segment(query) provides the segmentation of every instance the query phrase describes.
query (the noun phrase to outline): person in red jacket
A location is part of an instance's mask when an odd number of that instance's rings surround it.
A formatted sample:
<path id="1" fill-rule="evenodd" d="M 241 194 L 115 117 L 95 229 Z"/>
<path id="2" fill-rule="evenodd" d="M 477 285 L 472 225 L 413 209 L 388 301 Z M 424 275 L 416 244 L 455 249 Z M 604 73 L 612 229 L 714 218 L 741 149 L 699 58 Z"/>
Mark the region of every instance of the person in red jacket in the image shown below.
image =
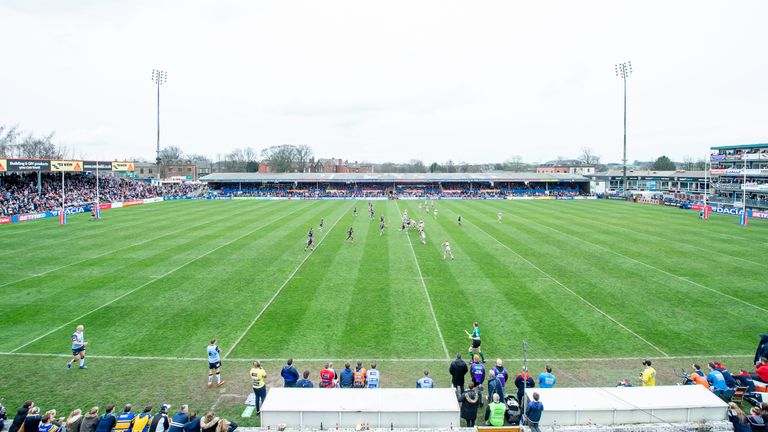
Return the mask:
<path id="1" fill-rule="evenodd" d="M 528 372 L 527 368 L 523 367 L 520 374 L 517 375 L 514 382 L 517 389 L 517 395 L 518 403 L 523 407 L 523 403 L 522 399 L 524 395 L 524 388 L 531 388 L 535 387 L 535 383 L 532 377 Z"/>
<path id="2" fill-rule="evenodd" d="M 758 380 L 768 384 L 768 360 L 764 357 L 760 357 L 760 363 L 756 367 L 755 372 L 750 374 L 753 380 Z"/>
<path id="3" fill-rule="evenodd" d="M 331 388 L 335 386 L 335 382 L 337 378 L 335 371 L 331 367 L 330 363 L 326 363 L 324 369 L 320 371 L 320 380 L 319 387 L 324 388 Z"/>

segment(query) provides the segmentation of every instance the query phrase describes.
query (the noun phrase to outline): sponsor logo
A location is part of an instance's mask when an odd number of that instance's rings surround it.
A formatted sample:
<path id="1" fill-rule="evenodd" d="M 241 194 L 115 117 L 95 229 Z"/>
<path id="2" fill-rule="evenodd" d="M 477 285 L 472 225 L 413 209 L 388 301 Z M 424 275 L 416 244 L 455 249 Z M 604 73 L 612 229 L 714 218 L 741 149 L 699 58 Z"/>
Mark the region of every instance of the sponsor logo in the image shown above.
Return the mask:
<path id="1" fill-rule="evenodd" d="M 5 216 L 1 216 L 3 217 L 0 217 L 0 224 L 8 224 L 12 222 L 12 217 Z"/>
<path id="2" fill-rule="evenodd" d="M 4 159 L 0 159 L 0 172 L 5 171 L 6 171 L 6 160 Z"/>
<path id="3" fill-rule="evenodd" d="M 83 172 L 83 161 L 63 161 L 53 160 L 49 162 L 51 171 L 58 172 Z"/>
<path id="4" fill-rule="evenodd" d="M 6 171 L 50 171 L 50 160 L 23 159 L 6 159 Z"/>
<path id="5" fill-rule="evenodd" d="M 54 216 L 54 214 L 50 212 L 39 212 L 41 213 L 37 213 L 23 214 L 18 216 L 18 220 L 21 222 L 25 221 L 41 219 Z"/>
<path id="6" fill-rule="evenodd" d="M 97 171 L 97 167 L 99 171 L 112 171 L 112 162 L 108 161 L 83 161 L 83 171 Z"/>
<path id="7" fill-rule="evenodd" d="M 99 209 L 102 210 L 110 209 L 112 208 L 112 204 L 110 203 L 100 203 L 99 205 Z"/>
<path id="8" fill-rule="evenodd" d="M 752 210 L 752 214 L 751 217 L 755 218 L 764 219 L 768 219 L 768 212 Z"/>
<path id="9" fill-rule="evenodd" d="M 122 203 L 122 206 L 125 207 L 140 205 L 144 204 L 144 201 L 142 200 L 127 200 Z"/>
<path id="10" fill-rule="evenodd" d="M 711 161 L 721 161 L 726 159 L 726 156 L 717 154 L 718 155 L 711 155 L 710 158 Z"/>
<path id="11" fill-rule="evenodd" d="M 134 163 L 132 162 L 112 162 L 111 167 L 112 171 L 130 171 L 130 172 L 134 171 Z"/>

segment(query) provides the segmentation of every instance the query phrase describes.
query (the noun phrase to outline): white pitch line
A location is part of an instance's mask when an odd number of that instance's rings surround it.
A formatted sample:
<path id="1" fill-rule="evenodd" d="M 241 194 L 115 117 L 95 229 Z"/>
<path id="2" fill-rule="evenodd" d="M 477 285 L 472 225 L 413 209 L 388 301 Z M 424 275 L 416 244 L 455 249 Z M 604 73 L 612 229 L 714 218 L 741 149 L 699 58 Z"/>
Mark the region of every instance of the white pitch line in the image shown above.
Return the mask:
<path id="1" fill-rule="evenodd" d="M 292 280 L 295 275 L 301 268 L 308 259 L 320 245 L 346 213 L 346 209 L 328 230 L 323 237 L 318 241 L 317 246 L 306 254 L 304 258 L 284 282 L 273 295 L 254 319 L 249 324 L 246 329 L 224 355 L 224 359 L 227 359 L 231 353 L 239 344 L 255 324 L 266 311 L 285 287 Z"/>
<path id="2" fill-rule="evenodd" d="M 665 357 L 670 357 L 669 355 L 654 344 L 629 328 L 595 305 L 587 300 L 543 270 L 511 248 L 497 239 L 474 223 L 469 222 L 489 237 L 524 261 L 533 268 L 541 273 L 550 280 L 571 294 L 620 327 L 645 343 L 660 353 Z"/>
<path id="3" fill-rule="evenodd" d="M 36 338 L 31 340 L 12 350 L 12 353 L 17 351 L 81 319 L 141 289 L 205 257 L 216 251 L 250 235 L 257 231 L 294 213 L 302 209 L 302 206 L 277 218 L 265 224 L 260 225 L 256 228 L 213 249 L 188 261 L 181 265 L 135 288 L 128 291 L 100 306 L 73 319 L 50 331 Z"/>
<path id="4" fill-rule="evenodd" d="M 205 362 L 208 358 L 197 357 L 149 356 L 90 355 L 86 356 L 91 359 L 103 359 L 137 361 L 169 361 L 192 362 Z M 587 357 L 565 358 L 552 357 L 548 358 L 527 358 L 526 361 L 547 362 L 582 362 L 605 361 L 630 361 L 639 359 L 643 356 L 633 356 L 631 357 Z M 660 357 L 664 360 L 699 359 L 752 358 L 755 354 L 703 354 L 701 355 L 685 355 Z M 444 362 L 446 358 L 371 358 L 364 361 L 409 363 L 410 362 Z M 10 352 L 0 352 L 0 356 L 40 357 L 45 358 L 71 358 L 71 354 Z M 339 362 L 348 361 L 350 358 L 295 358 L 294 362 Z M 255 359 L 233 358 L 228 358 L 227 361 L 241 363 L 250 363 Z M 284 362 L 286 358 L 264 358 L 259 360 L 263 362 Z M 516 362 L 523 361 L 523 358 L 504 358 L 503 361 L 510 362 Z"/>
<path id="5" fill-rule="evenodd" d="M 220 222 L 217 220 L 213 220 L 190 226 L 185 226 L 184 228 L 174 231 L 139 242 L 128 245 L 117 249 L 113 249 L 100 254 L 69 263 L 46 271 L 41 273 L 35 274 L 19 279 L 1 284 L 0 283 L 0 288 L 11 285 L 61 270 L 65 268 L 98 258 L 123 250 L 144 244 L 171 235 L 197 227 L 216 222 Z"/>
<path id="6" fill-rule="evenodd" d="M 425 282 L 422 272 L 411 241 L 409 233 L 406 231 L 405 235 L 406 235 L 419 276 L 429 307 L 434 323 L 446 357 L 446 359 L 450 359 L 449 353 L 435 313 L 428 289 Z M 396 201 L 399 216 L 402 215 L 399 205 Z"/>
<path id="7" fill-rule="evenodd" d="M 710 291 L 764 312 L 768 312 L 768 309 L 758 306 L 715 289 L 706 286 L 699 283 L 672 273 L 652 265 L 623 254 L 602 246 L 569 234 L 557 229 L 526 218 L 525 220 L 549 229 L 578 241 L 580 241 L 602 250 L 619 256 L 667 275 L 681 280 Z"/>

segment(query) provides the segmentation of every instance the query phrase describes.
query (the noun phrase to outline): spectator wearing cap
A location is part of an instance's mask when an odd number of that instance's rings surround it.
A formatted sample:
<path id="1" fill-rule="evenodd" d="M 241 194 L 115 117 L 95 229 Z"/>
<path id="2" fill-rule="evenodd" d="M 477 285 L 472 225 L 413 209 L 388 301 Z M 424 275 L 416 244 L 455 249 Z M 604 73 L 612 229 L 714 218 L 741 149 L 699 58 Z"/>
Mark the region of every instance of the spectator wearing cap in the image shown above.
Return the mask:
<path id="1" fill-rule="evenodd" d="M 135 417 L 135 413 L 132 412 L 132 408 L 131 404 L 126 404 L 124 408 L 124 412 L 118 415 L 116 419 L 116 423 L 114 428 L 114 432 L 130 432 L 133 426 Z"/>
<path id="2" fill-rule="evenodd" d="M 115 404 L 109 404 L 106 408 L 105 414 L 102 416 L 100 418 L 96 428 L 96 432 L 112 432 L 116 424 L 116 417 L 114 413 Z"/>
<path id="3" fill-rule="evenodd" d="M 160 412 L 152 418 L 152 421 L 150 425 L 149 432 L 164 432 L 169 430 L 170 426 L 170 421 L 168 417 L 168 411 L 170 408 L 170 404 L 163 404 L 160 409 Z"/>

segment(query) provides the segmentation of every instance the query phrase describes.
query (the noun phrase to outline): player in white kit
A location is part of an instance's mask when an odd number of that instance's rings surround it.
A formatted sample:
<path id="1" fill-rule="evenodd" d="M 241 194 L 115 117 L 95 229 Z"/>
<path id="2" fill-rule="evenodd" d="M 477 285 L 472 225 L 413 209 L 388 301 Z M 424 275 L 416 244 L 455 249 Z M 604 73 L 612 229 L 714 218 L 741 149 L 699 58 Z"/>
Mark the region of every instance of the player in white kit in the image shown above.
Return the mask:
<path id="1" fill-rule="evenodd" d="M 216 345 L 216 338 L 210 340 L 210 344 L 207 348 L 207 355 L 209 364 L 209 368 L 208 383 L 206 387 L 211 388 L 213 380 L 214 369 L 217 383 L 216 386 L 220 387 L 225 383 L 221 379 L 220 371 L 221 365 L 221 352 L 220 348 Z"/>
<path id="2" fill-rule="evenodd" d="M 453 259 L 454 261 L 454 257 L 451 251 L 450 245 L 448 241 L 447 240 L 443 242 L 444 250 L 444 261 L 449 255 L 452 261 Z"/>

